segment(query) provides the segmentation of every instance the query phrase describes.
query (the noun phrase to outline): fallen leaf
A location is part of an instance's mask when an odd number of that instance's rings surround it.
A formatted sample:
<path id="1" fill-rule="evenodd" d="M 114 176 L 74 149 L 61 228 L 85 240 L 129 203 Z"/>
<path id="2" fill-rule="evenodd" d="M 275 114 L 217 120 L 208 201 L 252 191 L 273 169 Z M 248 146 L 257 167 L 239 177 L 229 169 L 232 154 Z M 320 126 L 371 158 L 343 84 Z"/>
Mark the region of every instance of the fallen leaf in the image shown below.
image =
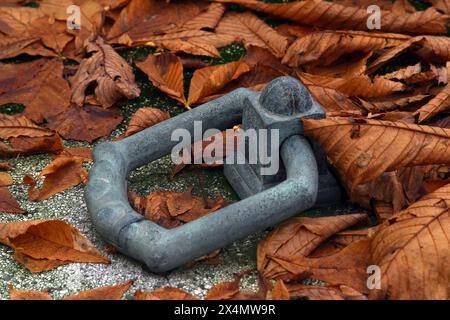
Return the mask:
<path id="1" fill-rule="evenodd" d="M 220 0 L 217 2 L 230 3 L 234 3 L 281 18 L 286 19 L 302 24 L 311 25 L 328 29 L 340 29 L 367 30 L 367 22 L 370 18 L 371 13 L 365 9 L 351 6 L 344 6 L 338 3 L 334 3 L 321 0 L 310 0 L 287 3 L 266 3 L 254 0 Z M 433 8 L 429 8 L 424 11 L 420 11 L 410 14 L 398 15 L 386 10 L 381 10 L 380 14 L 381 18 L 380 24 L 382 32 L 417 33 L 446 33 L 446 27 L 447 17 L 439 13 Z"/>
<path id="2" fill-rule="evenodd" d="M 4 114 L 0 114 L 0 139 L 6 140 L 15 137 L 27 136 L 28 137 L 42 137 L 54 135 L 53 131 L 38 126 L 27 118 L 23 116 L 9 116 Z"/>
<path id="3" fill-rule="evenodd" d="M 307 64 L 317 64 L 325 66 L 330 66 L 342 56 L 358 51 L 368 53 L 382 48 L 393 47 L 402 43 L 411 38 L 402 34 L 379 33 L 356 31 L 325 30 L 307 34 L 297 39 L 288 49 L 283 59 L 283 63 L 287 64 L 291 67 L 297 67 Z"/>
<path id="4" fill-rule="evenodd" d="M 293 299 L 299 299 L 306 298 L 309 300 L 367 300 L 366 296 L 354 289 L 344 285 L 330 286 L 317 286 L 298 284 L 288 284 L 287 286 L 289 293 Z"/>
<path id="5" fill-rule="evenodd" d="M 118 100 L 123 97 L 130 99 L 137 98 L 140 94 L 140 90 L 138 86 L 135 82 L 135 77 L 131 67 L 128 64 L 110 45 L 104 43 L 103 39 L 99 38 L 97 40 L 87 43 L 86 50 L 90 56 L 82 60 L 75 76 L 70 79 L 72 90 L 71 101 L 77 106 L 82 106 L 86 101 L 88 88 L 94 87 L 94 96 L 97 102 L 105 108 L 109 108 Z"/>
<path id="6" fill-rule="evenodd" d="M 170 118 L 169 113 L 163 111 L 157 108 L 139 108 L 132 116 L 126 132 L 119 138 L 125 138 L 137 133 L 145 129 L 155 125 Z"/>
<path id="7" fill-rule="evenodd" d="M 446 185 L 418 201 L 386 221 L 372 238 L 371 249 L 373 262 L 381 268 L 381 280 L 380 289 L 375 289 L 371 291 L 370 297 L 380 299 L 440 299 L 445 300 L 449 299 L 448 281 L 449 277 L 450 237 L 450 217 L 449 206 L 450 185 Z"/>
<path id="8" fill-rule="evenodd" d="M 40 272 L 49 270 L 58 266 L 74 262 L 109 263 L 108 259 L 100 254 L 100 252 L 76 229 L 63 221 L 57 220 L 31 220 L 22 222 L 0 223 L 0 242 L 14 249 L 15 251 L 15 258 L 28 269 L 32 272 Z"/>
<path id="9" fill-rule="evenodd" d="M 195 71 L 192 78 L 189 91 L 189 98 L 187 104 L 190 105 L 201 103 L 202 99 L 214 94 L 220 90 L 231 81 L 236 79 L 240 76 L 250 71 L 250 67 L 244 62 L 237 61 L 215 66 L 203 68 Z"/>
<path id="10" fill-rule="evenodd" d="M 342 284 L 353 288 L 363 293 L 368 293 L 367 282 L 367 267 L 371 265 L 370 248 L 370 240 L 362 240 L 353 243 L 338 252 L 334 254 L 318 258 L 300 257 L 294 259 L 290 258 L 285 259 L 277 258 L 272 258 L 286 271 L 278 273 L 275 278 L 287 280 L 292 279 L 296 279 L 300 276 L 307 274 L 309 278 L 319 279 L 333 285 L 338 285 Z"/>
<path id="11" fill-rule="evenodd" d="M 378 76 L 372 79 L 365 75 L 354 76 L 346 78 L 334 78 L 303 73 L 297 73 L 297 77 L 304 83 L 307 85 L 313 85 L 336 90 L 348 96 L 357 96 L 367 98 L 373 98 L 382 97 L 397 92 L 405 90 L 405 85 L 399 82 L 394 81 Z"/>
<path id="12" fill-rule="evenodd" d="M 92 154 L 92 149 L 88 147 L 75 147 L 71 148 L 67 148 L 62 151 L 62 152 L 55 156 L 55 158 L 60 156 L 67 157 L 75 157 L 80 158 L 85 162 L 91 162 L 93 161 Z"/>
<path id="13" fill-rule="evenodd" d="M 36 186 L 36 181 L 31 181 L 28 192 L 28 196 L 31 201 L 40 201 L 45 200 L 60 192 L 80 184 L 87 175 L 86 171 L 82 168 L 83 159 L 78 157 L 68 157 L 60 156 L 54 160 L 40 173 L 39 178 L 46 177 L 40 190 Z"/>
<path id="14" fill-rule="evenodd" d="M 8 173 L 4 172 L 0 172 L 0 187 L 7 187 L 13 184 L 14 182 L 12 176 Z"/>
<path id="15" fill-rule="evenodd" d="M 66 297 L 62 300 L 121 300 L 123 296 L 129 289 L 132 285 L 134 281 L 128 281 L 122 284 L 102 287 L 84 291 L 78 294 Z"/>
<path id="16" fill-rule="evenodd" d="M 135 209 L 142 214 L 148 219 L 166 228 L 173 228 L 183 223 L 190 222 L 217 210 L 226 205 L 225 200 L 219 196 L 216 200 L 206 199 L 199 197 L 193 197 L 192 188 L 184 192 L 152 192 L 146 197 L 142 197 L 134 193 L 129 193 L 130 201 Z"/>
<path id="17" fill-rule="evenodd" d="M 384 172 L 389 172 L 404 167 L 433 164 L 450 164 L 450 156 L 448 141 L 450 134 L 450 130 L 441 128 L 417 125 L 404 122 L 397 122 L 357 119 L 353 120 L 338 118 L 330 118 L 321 120 L 303 120 L 305 127 L 305 135 L 318 141 L 327 154 L 333 166 L 337 169 L 341 176 L 349 180 L 351 184 L 350 190 L 360 184 L 369 182 L 380 176 Z"/>
<path id="18" fill-rule="evenodd" d="M 12 196 L 7 187 L 0 187 L 0 212 L 10 213 L 17 214 L 23 214 L 27 212 L 21 209 L 19 204 L 16 199 Z"/>
<path id="19" fill-rule="evenodd" d="M 429 119 L 438 114 L 450 110 L 450 84 L 446 84 L 448 85 L 438 94 L 426 104 L 419 108 L 413 115 L 418 115 L 419 119 L 419 123 Z"/>
<path id="20" fill-rule="evenodd" d="M 176 288 L 169 287 L 165 287 L 152 292 L 143 292 L 139 290 L 135 292 L 134 297 L 135 300 L 199 300 L 199 298 L 188 293 L 180 289 Z"/>
<path id="21" fill-rule="evenodd" d="M 83 141 L 92 142 L 99 138 L 107 136 L 122 122 L 123 118 L 120 113 L 120 110 L 116 108 L 110 108 L 106 110 L 100 107 L 89 105 L 85 105 L 81 107 L 72 106 L 66 111 L 48 119 L 47 127 L 58 132 L 62 136 L 67 139 L 79 140 Z"/>
<path id="22" fill-rule="evenodd" d="M 164 53 L 160 55 L 149 55 L 145 61 L 136 63 L 137 67 L 147 74 L 148 77 L 155 87 L 167 94 L 172 98 L 180 102 L 184 105 L 186 104 L 186 99 L 184 95 L 183 78 L 183 66 L 180 59 L 175 55 L 171 53 Z"/>
<path id="23" fill-rule="evenodd" d="M 63 64 L 56 60 L 41 59 L 31 62 L 16 64 L 0 64 L 0 105 L 8 103 L 19 103 L 25 105 L 25 109 L 23 115 L 34 122 L 39 123 L 48 118 L 64 111 L 69 107 L 70 88 L 66 80 L 62 78 L 63 70 Z M 17 77 L 18 73 L 22 76 Z"/>
<path id="24" fill-rule="evenodd" d="M 277 57 L 280 58 L 284 56 L 288 43 L 287 38 L 279 34 L 262 20 L 250 12 L 246 12 L 244 13 L 229 13 L 222 19 L 216 29 L 217 34 L 226 34 L 235 36 L 242 40 L 245 46 L 247 47 L 251 45 L 269 49 L 272 54 Z"/>
<path id="25" fill-rule="evenodd" d="M 48 291 L 28 290 L 19 290 L 15 289 L 11 284 L 9 287 L 10 300 L 52 300 L 52 298 Z"/>
<path id="26" fill-rule="evenodd" d="M 284 259 L 293 259 L 307 256 L 328 238 L 339 231 L 346 229 L 358 223 L 362 222 L 366 219 L 366 215 L 362 214 L 345 215 L 328 217 L 312 218 L 293 218 L 280 226 L 272 232 L 263 240 L 259 243 L 257 253 L 257 262 L 258 270 L 268 278 L 275 278 L 277 274 L 283 270 L 273 259 L 277 257 Z"/>

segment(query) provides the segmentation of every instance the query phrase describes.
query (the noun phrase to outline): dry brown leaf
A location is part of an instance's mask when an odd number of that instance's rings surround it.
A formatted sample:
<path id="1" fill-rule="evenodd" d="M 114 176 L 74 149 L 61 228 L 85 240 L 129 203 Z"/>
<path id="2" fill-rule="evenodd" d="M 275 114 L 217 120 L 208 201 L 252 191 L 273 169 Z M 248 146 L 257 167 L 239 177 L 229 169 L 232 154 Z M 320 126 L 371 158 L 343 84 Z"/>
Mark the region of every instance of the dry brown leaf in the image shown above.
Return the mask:
<path id="1" fill-rule="evenodd" d="M 11 284 L 9 287 L 10 300 L 52 300 L 52 298 L 48 291 L 28 290 L 19 290 L 15 289 Z"/>
<path id="2" fill-rule="evenodd" d="M 13 184 L 14 182 L 12 176 L 8 173 L 4 172 L 0 172 L 0 187 L 7 187 Z"/>
<path id="3" fill-rule="evenodd" d="M 126 133 L 118 138 L 124 138 L 130 136 L 139 132 L 147 128 L 157 124 L 170 118 L 169 113 L 163 111 L 157 108 L 148 107 L 144 107 L 139 109 L 135 112 L 130 120 Z"/>
<path id="4" fill-rule="evenodd" d="M 337 169 L 341 176 L 351 181 L 352 189 L 357 185 L 369 182 L 380 176 L 384 172 L 389 172 L 404 167 L 433 164 L 450 164 L 449 140 L 450 130 L 436 127 L 423 126 L 401 122 L 380 121 L 376 120 L 331 118 L 320 120 L 303 120 L 305 127 L 305 135 L 318 141 L 327 154 L 333 166 Z"/>
<path id="5" fill-rule="evenodd" d="M 149 55 L 145 61 L 136 63 L 137 67 L 141 69 L 145 73 L 146 73 L 153 85 L 174 99 L 185 105 L 186 103 L 186 99 L 184 95 L 183 78 L 183 66 L 179 58 L 175 55 L 171 53 L 164 53 L 159 55 Z"/>
<path id="6" fill-rule="evenodd" d="M 221 196 L 215 200 L 207 199 L 192 196 L 192 188 L 184 192 L 177 192 L 163 191 L 150 193 L 147 197 L 143 197 L 131 192 L 129 195 L 130 201 L 135 209 L 142 214 L 148 219 L 166 228 L 174 228 L 182 223 L 186 223 L 200 218 L 225 206 L 226 202 Z"/>
<path id="7" fill-rule="evenodd" d="M 176 288 L 168 287 L 164 287 L 152 292 L 143 292 L 139 290 L 135 292 L 134 296 L 134 300 L 199 300 L 199 298 L 184 291 L 180 289 Z"/>
<path id="8" fill-rule="evenodd" d="M 15 258 L 28 269 L 33 272 L 40 272 L 49 270 L 61 265 L 73 262 L 109 263 L 108 258 L 104 257 L 78 230 L 63 221 L 57 220 L 31 220 L 22 222 L 0 223 L 0 242 L 15 249 Z"/>
<path id="9" fill-rule="evenodd" d="M 238 280 L 230 282 L 226 282 L 220 283 L 216 285 L 208 291 L 206 299 L 209 300 L 230 300 L 239 293 L 240 289 L 240 281 L 238 278 Z"/>
<path id="10" fill-rule="evenodd" d="M 0 64 L 0 105 L 8 103 L 19 103 L 25 105 L 24 116 L 38 123 L 49 117 L 57 114 L 66 110 L 69 105 L 70 89 L 67 81 L 63 79 L 63 64 L 56 60 L 41 59 L 31 62 L 16 64 Z M 17 77 L 18 73 L 22 76 Z"/>
<path id="11" fill-rule="evenodd" d="M 357 114 L 362 114 L 362 112 L 358 105 L 351 99 L 346 95 L 334 89 L 325 87 L 311 83 L 305 83 L 312 96 L 317 100 L 327 113 L 334 112 L 342 112 L 340 111 L 349 112 L 353 112 Z"/>
<path id="12" fill-rule="evenodd" d="M 283 63 L 285 63 L 292 67 L 297 67 L 307 64 L 317 64 L 325 66 L 330 66 L 342 56 L 358 51 L 368 53 L 382 48 L 393 47 L 402 43 L 411 38 L 400 34 L 376 33 L 357 31 L 337 31 L 327 30 L 310 33 L 297 39 L 288 49 L 283 59 Z"/>
<path id="13" fill-rule="evenodd" d="M 438 94 L 426 104 L 419 108 L 413 115 L 418 115 L 419 119 L 419 123 L 429 119 L 438 114 L 442 112 L 447 112 L 450 108 L 450 84 L 447 84 L 445 88 Z"/>
<path id="14" fill-rule="evenodd" d="M 293 299 L 299 299 L 306 298 L 309 300 L 367 300 L 366 296 L 354 289 L 344 285 L 330 286 L 317 286 L 298 284 L 288 284 L 287 286 L 289 293 Z"/>
<path id="15" fill-rule="evenodd" d="M 54 160 L 40 173 L 39 178 L 45 177 L 41 190 L 37 189 L 35 181 L 29 181 L 31 177 L 29 177 L 24 181 L 31 185 L 28 191 L 28 196 L 31 201 L 40 201 L 45 200 L 58 193 L 82 183 L 87 174 L 82 165 L 83 163 L 83 159 L 78 157 L 70 157 L 60 156 Z"/>
<path id="16" fill-rule="evenodd" d="M 236 61 L 220 65 L 203 68 L 195 71 L 192 78 L 189 91 L 188 106 L 195 104 L 201 103 L 203 99 L 216 93 L 226 86 L 229 82 L 250 71 L 250 67 L 244 62 L 240 61 Z"/>
<path id="17" fill-rule="evenodd" d="M 114 107 L 106 110 L 100 107 L 89 105 L 85 105 L 81 107 L 72 106 L 68 110 L 48 119 L 48 127 L 58 132 L 62 136 L 67 139 L 79 140 L 83 141 L 92 142 L 99 138 L 107 136 L 122 122 L 123 118 L 121 115 L 120 110 Z"/>
<path id="18" fill-rule="evenodd" d="M 370 248 L 370 240 L 362 240 L 353 243 L 336 253 L 322 257 L 316 258 L 300 257 L 293 259 L 286 258 L 284 259 L 273 257 L 273 259 L 284 270 L 275 275 L 274 278 L 279 279 L 295 279 L 305 274 L 312 278 L 321 280 L 333 285 L 338 285 L 342 284 L 354 288 L 360 292 L 364 293 L 368 293 L 367 282 L 367 267 L 371 265 Z"/>
<path id="19" fill-rule="evenodd" d="M 66 297 L 62 300 L 121 300 L 123 296 L 129 289 L 132 285 L 134 281 L 128 281 L 122 284 L 102 287 L 84 291 L 78 294 Z"/>
<path id="20" fill-rule="evenodd" d="M 170 40 L 163 40 L 155 44 L 174 53 L 182 52 L 194 55 L 214 57 L 215 58 L 222 58 L 219 52 L 213 45 L 192 39 L 185 40 L 181 39 L 174 39 Z"/>
<path id="21" fill-rule="evenodd" d="M 91 162 L 93 161 L 92 154 L 92 149 L 88 147 L 74 147 L 72 148 L 67 148 L 62 151 L 62 152 L 55 156 L 55 158 L 58 157 L 62 156 L 67 157 L 76 157 L 80 158 L 85 162 Z"/>
<path id="22" fill-rule="evenodd" d="M 284 259 L 293 259 L 307 256 L 321 244 L 325 240 L 337 232 L 345 229 L 362 222 L 366 219 L 366 215 L 362 214 L 352 214 L 348 215 L 314 218 L 294 218 L 283 224 L 272 232 L 263 240 L 259 243 L 257 253 L 257 260 L 258 270 L 263 273 L 266 278 L 275 278 L 277 274 L 284 271 L 277 263 L 272 260 L 276 257 Z"/>
<path id="23" fill-rule="evenodd" d="M 21 209 L 19 204 L 16 199 L 12 196 L 7 187 L 0 187 L 0 212 L 10 213 L 17 214 L 23 214 L 27 212 Z"/>
<path id="24" fill-rule="evenodd" d="M 430 1 L 432 4 L 432 6 L 439 10 L 448 15 L 450 15 L 450 1 L 448 0 L 430 0 Z"/>
<path id="25" fill-rule="evenodd" d="M 343 5 L 322 0 L 310 0 L 279 4 L 271 3 L 265 3 L 261 1 L 251 0 L 219 0 L 216 2 L 233 3 L 240 4 L 248 8 L 263 12 L 277 17 L 290 20 L 300 24 L 312 25 L 328 29 L 347 29 L 367 31 L 367 22 L 371 14 L 366 9 Z M 424 11 L 420 11 L 411 14 L 397 15 L 387 10 L 381 10 L 381 32 L 412 33 L 430 33 L 437 34 L 446 32 L 446 24 L 448 20 L 447 16 L 441 14 L 432 7 Z"/>
<path id="26" fill-rule="evenodd" d="M 365 99 L 357 98 L 363 108 L 372 113 L 377 113 L 385 111 L 390 111 L 405 107 L 411 106 L 415 103 L 419 103 L 429 96 L 428 95 L 411 93 L 397 93 L 383 97 L 372 99 Z M 382 119 L 389 120 L 384 118 Z"/>
<path id="27" fill-rule="evenodd" d="M 217 34 L 226 34 L 235 36 L 242 40 L 245 46 L 247 47 L 251 45 L 269 49 L 273 55 L 279 58 L 283 57 L 287 48 L 288 42 L 287 38 L 279 34 L 262 20 L 255 15 L 249 12 L 243 13 L 229 13 L 222 19 L 216 29 Z"/>
<path id="28" fill-rule="evenodd" d="M 396 92 L 405 90 L 405 85 L 401 83 L 386 79 L 380 76 L 378 76 L 372 79 L 365 75 L 356 76 L 345 78 L 333 78 L 303 73 L 297 73 L 297 75 L 301 81 L 307 85 L 313 85 L 337 90 L 349 96 L 357 96 L 367 98 L 373 98 L 382 97 Z"/>
<path id="29" fill-rule="evenodd" d="M 0 139 L 6 140 L 15 137 L 27 136 L 28 137 L 42 137 L 54 135 L 53 131 L 40 127 L 25 117 L 23 116 L 9 116 L 5 114 L 0 114 Z"/>
<path id="30" fill-rule="evenodd" d="M 86 50 L 90 56 L 82 60 L 77 72 L 71 79 L 72 91 L 71 100 L 76 106 L 81 106 L 86 102 L 87 96 L 87 89 L 94 87 L 94 96 L 96 101 L 105 108 L 109 108 L 118 100 L 123 97 L 130 99 L 137 98 L 140 94 L 140 89 L 135 82 L 135 77 L 131 67 L 128 64 L 110 45 L 104 43 L 103 39 L 99 38 L 97 40 L 87 43 Z"/>
<path id="31" fill-rule="evenodd" d="M 218 7 L 214 7 L 208 6 L 208 3 L 201 1 L 183 1 L 172 3 L 155 0 L 132 0 L 122 11 L 119 17 L 108 33 L 107 39 L 115 43 L 130 44 L 134 42 L 148 42 L 153 35 L 162 34 L 190 28 L 207 28 L 214 25 L 214 21 L 220 17 L 216 11 Z"/>
<path id="32" fill-rule="evenodd" d="M 57 133 L 50 136 L 40 137 L 22 137 L 12 138 L 9 140 L 10 146 L 0 142 L 0 157 L 14 157 L 33 154 L 46 153 L 55 153 L 60 152 L 64 149 L 63 142 Z"/>
<path id="33" fill-rule="evenodd" d="M 373 262 L 381 268 L 381 289 L 372 290 L 370 297 L 381 299 L 449 299 L 449 289 L 448 285 L 450 277 L 449 261 L 450 255 L 450 184 L 426 196 L 406 209 L 386 221 L 379 229 L 372 239 L 371 248 Z"/>

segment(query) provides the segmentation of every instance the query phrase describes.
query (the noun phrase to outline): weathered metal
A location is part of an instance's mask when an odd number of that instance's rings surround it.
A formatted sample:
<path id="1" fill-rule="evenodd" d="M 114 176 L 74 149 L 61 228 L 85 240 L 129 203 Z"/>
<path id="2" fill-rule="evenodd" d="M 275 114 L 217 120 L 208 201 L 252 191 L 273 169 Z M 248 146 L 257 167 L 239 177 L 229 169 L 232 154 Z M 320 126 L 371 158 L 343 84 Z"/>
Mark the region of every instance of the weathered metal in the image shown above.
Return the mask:
<path id="1" fill-rule="evenodd" d="M 317 146 L 313 142 L 313 149 L 302 133 L 301 117 L 323 117 L 323 111 L 298 80 L 288 77 L 282 77 L 275 80 L 260 94 L 244 89 L 238 89 L 222 97 L 149 128 L 121 141 L 101 144 L 94 151 L 94 165 L 90 173 L 89 184 L 86 189 L 85 196 L 92 220 L 97 230 L 106 241 L 117 247 L 119 251 L 144 263 L 154 272 L 165 272 L 253 233 L 274 225 L 317 204 L 333 202 L 340 198 L 339 189 L 333 177 L 329 174 L 326 163 Z M 194 121 L 203 121 L 203 131 L 212 128 L 223 130 L 243 122 L 243 128 L 267 129 L 276 128 L 280 130 L 282 169 L 274 178 L 258 175 L 258 164 L 225 165 L 225 175 L 242 200 L 190 223 L 169 230 L 145 219 L 130 206 L 127 196 L 127 176 L 130 171 L 170 153 L 177 142 L 170 139 L 173 129 L 186 129 L 192 134 L 194 130 Z"/>

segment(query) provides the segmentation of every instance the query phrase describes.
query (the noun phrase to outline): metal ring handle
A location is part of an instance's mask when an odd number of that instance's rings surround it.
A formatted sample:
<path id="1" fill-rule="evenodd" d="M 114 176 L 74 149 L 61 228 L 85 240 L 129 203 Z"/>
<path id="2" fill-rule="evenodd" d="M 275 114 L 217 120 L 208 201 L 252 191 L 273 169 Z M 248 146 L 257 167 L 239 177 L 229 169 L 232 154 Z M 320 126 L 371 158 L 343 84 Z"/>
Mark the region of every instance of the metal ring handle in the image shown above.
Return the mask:
<path id="1" fill-rule="evenodd" d="M 177 228 L 168 230 L 144 218 L 130 206 L 127 196 L 127 176 L 130 171 L 149 162 L 168 154 L 176 143 L 170 140 L 171 133 L 174 128 L 185 128 L 192 133 L 194 120 L 202 120 L 207 126 L 204 130 L 209 128 L 226 129 L 240 122 L 245 100 L 256 93 L 243 89 L 239 89 L 223 97 L 158 124 L 119 142 L 100 144 L 94 151 L 94 165 L 90 172 L 89 183 L 85 191 L 86 202 L 93 222 L 97 230 L 106 241 L 117 247 L 119 251 L 146 264 L 151 271 L 164 272 L 175 268 L 198 257 L 225 246 L 252 233 L 263 230 L 313 206 L 316 200 L 318 188 L 318 173 L 316 161 L 312 150 L 306 139 L 298 135 L 291 136 L 281 145 L 281 157 L 286 169 L 287 179 L 276 186 L 253 196 L 232 204 L 215 212 Z"/>

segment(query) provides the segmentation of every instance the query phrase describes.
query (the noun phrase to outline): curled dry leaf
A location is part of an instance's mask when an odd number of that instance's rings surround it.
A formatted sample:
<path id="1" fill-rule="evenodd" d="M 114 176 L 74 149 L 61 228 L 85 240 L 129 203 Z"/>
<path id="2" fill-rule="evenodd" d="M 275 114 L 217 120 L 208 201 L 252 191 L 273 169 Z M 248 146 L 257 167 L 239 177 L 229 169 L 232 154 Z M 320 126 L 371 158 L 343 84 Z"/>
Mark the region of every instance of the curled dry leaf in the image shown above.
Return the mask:
<path id="1" fill-rule="evenodd" d="M 278 280 L 274 286 L 272 290 L 269 294 L 270 296 L 268 297 L 272 300 L 290 300 L 290 293 L 284 282 L 282 280 Z"/>
<path id="2" fill-rule="evenodd" d="M 67 148 L 62 151 L 62 152 L 55 156 L 56 157 L 54 158 L 63 156 L 64 157 L 71 157 L 80 158 L 85 162 L 91 162 L 93 161 L 92 154 L 92 149 L 88 147 L 74 147 L 72 148 Z"/>
<path id="3" fill-rule="evenodd" d="M 4 172 L 0 172 L 0 187 L 6 187 L 12 185 L 14 183 L 13 180 L 12 176 L 8 173 Z"/>
<path id="4" fill-rule="evenodd" d="M 58 134 L 54 133 L 54 134 L 50 136 L 40 137 L 30 137 L 22 136 L 24 137 L 11 138 L 9 141 L 11 145 L 7 145 L 3 143 L 0 143 L 0 157 L 14 157 L 33 154 L 46 153 L 54 153 L 61 152 L 64 148 L 63 143 L 61 139 Z"/>
<path id="5" fill-rule="evenodd" d="M 15 289 L 11 284 L 9 287 L 10 300 L 52 300 L 52 298 L 48 291 L 28 290 L 19 290 Z"/>
<path id="6" fill-rule="evenodd" d="M 240 61 L 236 61 L 225 64 L 203 68 L 195 71 L 192 78 L 189 91 L 188 106 L 202 102 L 202 100 L 218 92 L 230 82 L 236 79 L 240 76 L 250 71 L 250 67 L 244 62 Z"/>
<path id="7" fill-rule="evenodd" d="M 288 284 L 287 286 L 289 293 L 293 299 L 299 299 L 306 298 L 309 300 L 367 300 L 366 296 L 354 289 L 344 285 L 328 286 L 316 286 L 300 284 Z"/>
<path id="8" fill-rule="evenodd" d="M 278 17 L 286 19 L 302 24 L 311 25 L 328 29 L 349 29 L 367 31 L 367 23 L 370 19 L 371 13 L 364 8 L 360 8 L 351 6 L 345 6 L 338 3 L 323 1 L 325 0 L 310 0 L 279 4 L 269 3 L 253 0 L 220 0 L 217 2 L 234 3 L 240 4 L 248 8 L 263 12 Z M 381 31 L 386 32 L 411 33 L 429 33 L 438 34 L 446 31 L 447 16 L 440 13 L 433 8 L 409 14 L 398 15 L 386 10 L 381 10 L 380 14 L 381 18 Z"/>
<path id="9" fill-rule="evenodd" d="M 157 108 L 145 107 L 147 108 L 142 108 L 138 109 L 131 119 L 128 126 L 126 133 L 122 137 L 124 138 L 132 135 L 165 120 L 169 119 L 170 117 L 169 113 L 163 111 Z"/>
<path id="10" fill-rule="evenodd" d="M 91 142 L 99 138 L 107 136 L 122 122 L 123 118 L 119 109 L 114 107 L 106 110 L 100 107 L 89 105 L 85 105 L 81 107 L 72 106 L 68 110 L 48 119 L 47 127 L 51 128 L 61 134 L 64 138 L 69 139 Z"/>
<path id="11" fill-rule="evenodd" d="M 45 119 L 64 111 L 69 107 L 70 89 L 68 83 L 63 77 L 63 66 L 62 62 L 56 60 L 41 59 L 31 62 L 16 64 L 0 64 L 0 105 L 10 103 L 17 103 L 25 105 L 25 109 L 23 115 L 35 122 L 40 123 Z M 18 73 L 22 76 L 17 77 Z"/>
<path id="12" fill-rule="evenodd" d="M 216 5 L 212 6 L 205 2 L 201 1 L 189 1 L 169 2 L 154 0 L 131 0 L 129 4 L 122 10 L 119 17 L 108 33 L 107 39 L 115 43 L 130 44 L 134 42 L 145 42 L 152 41 L 151 36 L 188 29 L 197 29 L 214 27 L 221 15 L 222 9 Z"/>
<path id="13" fill-rule="evenodd" d="M 370 240 L 362 240 L 357 242 L 352 243 L 348 246 L 334 254 L 317 258 L 301 257 L 284 259 L 276 258 L 272 259 L 285 269 L 276 275 L 276 279 L 297 279 L 307 276 L 312 278 L 321 280 L 333 285 L 338 285 L 342 284 L 354 288 L 360 292 L 364 293 L 368 293 L 367 280 L 367 267 L 371 265 L 370 248 Z"/>
<path id="14" fill-rule="evenodd" d="M 284 269 L 276 262 L 273 259 L 277 257 L 288 260 L 307 256 L 312 252 L 324 241 L 331 236 L 339 231 L 346 229 L 358 223 L 365 221 L 367 215 L 361 214 L 352 214 L 348 215 L 314 218 L 294 218 L 283 224 L 272 232 L 263 240 L 259 243 L 257 253 L 257 263 L 258 269 L 266 278 L 276 278 L 280 272 L 283 273 Z"/>
<path id="15" fill-rule="evenodd" d="M 399 82 L 386 79 L 380 76 L 378 76 L 372 79 L 365 75 L 354 76 L 346 78 L 333 78 L 303 73 L 297 73 L 298 78 L 307 85 L 313 85 L 337 90 L 349 96 L 357 96 L 367 98 L 374 98 L 381 97 L 400 91 L 405 90 L 405 85 Z"/>
<path id="16" fill-rule="evenodd" d="M 50 136 L 54 135 L 54 131 L 40 127 L 25 117 L 23 116 L 9 116 L 4 114 L 0 114 L 0 139 L 6 140 L 15 137 L 19 137 L 23 136 L 30 137 L 41 137 Z"/>
<path id="17" fill-rule="evenodd" d="M 285 63 L 292 67 L 297 67 L 307 64 L 316 64 L 329 66 L 334 62 L 344 55 L 359 51 L 368 53 L 382 48 L 393 47 L 402 43 L 409 39 L 409 36 L 399 34 L 381 33 L 376 33 L 356 31 L 351 31 L 327 30 L 310 33 L 297 39 L 288 49 L 283 59 L 283 63 Z"/>
<path id="18" fill-rule="evenodd" d="M 134 282 L 130 280 L 122 284 L 102 287 L 84 291 L 78 294 L 66 297 L 62 300 L 121 300 L 124 295 L 129 289 Z"/>
<path id="19" fill-rule="evenodd" d="M 137 98 L 140 94 L 140 90 L 135 81 L 135 77 L 131 67 L 128 64 L 110 45 L 104 43 L 103 39 L 99 38 L 96 40 L 88 43 L 86 47 L 86 51 L 90 56 L 82 60 L 78 70 L 74 77 L 71 78 L 72 90 L 71 101 L 77 106 L 82 106 L 86 101 L 87 89 L 94 87 L 94 96 L 96 101 L 105 108 L 109 108 L 118 100 L 123 97 L 130 99 Z"/>
<path id="20" fill-rule="evenodd" d="M 23 214 L 27 212 L 21 209 L 19 204 L 16 199 L 12 196 L 7 187 L 0 187 L 0 212 L 10 213 L 17 214 Z"/>
<path id="21" fill-rule="evenodd" d="M 63 221 L 57 220 L 31 220 L 22 222 L 0 223 L 0 242 L 14 249 L 15 251 L 14 258 L 32 272 L 40 272 L 50 270 L 59 266 L 73 262 L 109 263 L 108 258 L 102 256 L 100 252 L 75 228 Z"/>
<path id="22" fill-rule="evenodd" d="M 284 56 L 288 43 L 287 38 L 279 34 L 262 20 L 255 15 L 249 12 L 243 13 L 232 13 L 228 14 L 222 19 L 217 27 L 216 32 L 219 34 L 227 34 L 235 36 L 240 39 L 242 39 L 245 46 L 247 47 L 251 45 L 269 49 L 272 54 L 277 57 L 280 58 Z"/>
<path id="23" fill-rule="evenodd" d="M 152 192 L 146 197 L 142 197 L 132 192 L 128 195 L 134 208 L 148 219 L 166 228 L 173 228 L 183 223 L 190 222 L 217 210 L 226 205 L 225 201 L 221 196 L 213 201 L 211 200 L 192 196 L 192 188 L 184 192 Z"/>
<path id="24" fill-rule="evenodd" d="M 145 61 L 136 63 L 137 67 L 146 73 L 153 85 L 165 93 L 170 97 L 178 101 L 184 105 L 186 104 L 186 99 L 184 95 L 183 78 L 183 66 L 180 59 L 175 55 L 171 53 L 164 53 L 159 55 L 149 55 Z"/>
<path id="25" fill-rule="evenodd" d="M 180 289 L 176 288 L 168 287 L 164 287 L 152 292 L 143 292 L 139 290 L 135 292 L 134 297 L 135 300 L 199 300 L 199 298 L 184 291 Z"/>
<path id="26" fill-rule="evenodd" d="M 40 190 L 36 186 L 36 181 L 31 177 L 27 175 L 24 179 L 24 183 L 29 184 L 28 196 L 31 201 L 40 201 L 45 200 L 56 194 L 79 184 L 85 180 L 87 176 L 87 173 L 83 167 L 83 159 L 78 157 L 71 157 L 59 156 L 40 173 L 39 178 L 46 177 Z"/>
<path id="27" fill-rule="evenodd" d="M 445 88 L 426 104 L 419 108 L 413 115 L 418 115 L 420 123 L 431 118 L 439 113 L 444 112 L 450 110 L 450 84 L 447 84 Z"/>
<path id="28" fill-rule="evenodd" d="M 370 297 L 382 299 L 388 298 L 393 299 L 449 299 L 448 281 L 450 276 L 449 270 L 450 244 L 450 185 L 446 185 L 425 197 L 386 221 L 372 238 L 371 249 L 373 262 L 381 268 L 381 288 L 372 290 Z"/>
<path id="29" fill-rule="evenodd" d="M 357 119 L 330 118 L 321 120 L 303 120 L 305 127 L 305 135 L 318 141 L 326 153 L 332 164 L 344 178 L 350 180 L 352 190 L 356 186 L 373 180 L 378 177 L 384 172 L 389 172 L 404 167 L 433 164 L 450 164 L 449 140 L 450 130 L 436 127 L 415 125 L 404 122 L 397 122 Z"/>

